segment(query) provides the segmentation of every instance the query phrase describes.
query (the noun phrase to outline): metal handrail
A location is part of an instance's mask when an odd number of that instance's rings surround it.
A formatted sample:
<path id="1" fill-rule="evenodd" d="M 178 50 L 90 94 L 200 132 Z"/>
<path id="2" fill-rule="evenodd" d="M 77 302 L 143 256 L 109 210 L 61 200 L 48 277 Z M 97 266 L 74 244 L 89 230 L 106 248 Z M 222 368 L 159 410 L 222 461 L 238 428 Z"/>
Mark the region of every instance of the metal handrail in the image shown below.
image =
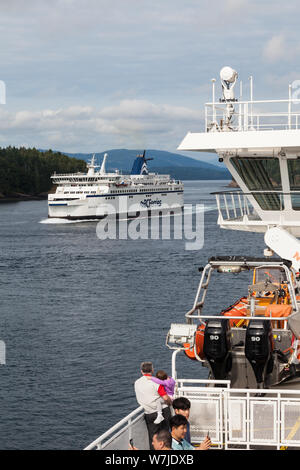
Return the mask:
<path id="1" fill-rule="evenodd" d="M 219 431 L 215 444 L 226 449 L 230 446 L 242 446 L 247 449 L 253 446 L 267 446 L 271 448 L 284 449 L 288 446 L 295 448 L 300 446 L 299 437 L 295 439 L 295 433 L 299 430 L 300 424 L 297 414 L 293 417 L 291 431 L 283 436 L 283 430 L 290 430 L 284 420 L 285 406 L 296 406 L 300 413 L 300 390 L 281 388 L 276 389 L 230 388 L 230 380 L 192 379 L 181 379 L 177 380 L 177 388 L 175 392 L 175 397 L 182 393 L 193 402 L 192 407 L 196 406 L 198 399 L 202 403 L 215 403 L 219 411 L 218 415 L 210 422 L 210 426 Z M 253 406 L 263 404 L 270 405 L 274 404 L 275 415 L 272 424 L 272 433 L 271 438 L 257 438 L 251 439 L 250 432 L 254 425 L 249 418 L 251 402 Z M 140 412 L 139 420 L 143 413 L 143 408 L 139 407 L 86 447 L 85 450 L 101 449 L 101 444 L 104 439 L 111 436 L 111 440 L 104 443 L 112 442 L 126 432 L 131 436 L 133 427 L 136 422 L 135 416 Z M 230 434 L 230 424 L 233 417 L 229 404 L 237 403 L 238 407 L 240 402 L 244 403 L 243 421 L 240 426 L 246 431 L 242 436 L 234 437 Z M 118 431 L 123 424 L 128 424 L 122 431 Z M 209 385 L 219 385 L 217 388 Z"/>
<path id="2" fill-rule="evenodd" d="M 91 450 L 100 445 L 104 439 L 106 439 L 114 432 L 120 429 L 121 426 L 125 425 L 125 429 L 126 429 L 131 425 L 133 424 L 133 418 L 139 413 L 145 414 L 144 413 L 144 407 L 140 406 L 128 415 L 107 431 L 90 444 L 83 450 Z M 123 428 L 122 433 L 124 430 Z M 140 416 L 137 417 L 140 418 Z"/>
<path id="3" fill-rule="evenodd" d="M 270 190 L 254 190 L 250 192 L 243 192 L 242 190 L 238 189 L 236 190 L 220 191 L 216 192 L 212 192 L 209 194 L 214 195 L 222 195 L 226 194 L 231 195 L 239 194 L 241 195 L 250 196 L 257 193 L 258 194 L 271 193 L 275 194 L 288 195 L 295 193 L 300 194 L 300 190 L 292 190 L 288 192 L 286 192 L 279 190 L 274 189 Z"/>
<path id="4" fill-rule="evenodd" d="M 202 308 L 204 304 L 204 301 L 207 290 L 211 275 L 214 269 L 217 269 L 217 266 L 211 265 L 209 262 L 204 268 L 201 277 L 192 309 L 185 314 L 185 318 L 189 321 L 193 319 L 197 319 L 201 320 L 208 319 L 241 319 L 245 320 L 282 321 L 287 321 L 291 318 L 292 314 L 288 317 L 276 317 L 250 316 L 237 316 L 239 315 L 229 317 L 213 315 L 202 315 Z M 288 288 L 292 303 L 293 314 L 299 312 L 297 303 L 295 293 L 292 287 L 293 283 L 291 277 L 289 269 L 284 264 L 280 264 L 286 273 L 287 278 L 288 282 Z M 278 267 L 278 263 L 269 263 L 266 265 L 268 268 L 273 267 Z M 204 289 L 201 300 L 202 301 L 198 302 L 202 289 Z M 206 283 L 203 283 L 206 275 L 208 279 Z M 233 261 L 228 262 L 234 264 L 240 264 Z M 198 310 L 199 311 L 198 315 L 193 314 Z M 219 264 L 223 264 L 222 263 L 221 259 Z M 264 265 L 259 266 L 264 268 Z"/>
<path id="5" fill-rule="evenodd" d="M 292 105 L 300 102 L 300 100 L 292 98 L 291 86 L 289 86 L 289 96 L 287 99 L 275 100 L 253 100 L 241 101 L 237 100 L 233 102 L 229 102 L 225 100 L 209 102 L 205 104 L 205 128 L 206 132 L 210 132 L 212 128 L 221 131 L 249 131 L 274 130 L 274 128 L 289 129 L 299 129 L 299 123 L 300 113 L 296 111 L 292 111 Z M 287 104 L 287 111 L 268 112 L 254 111 L 253 106 L 257 104 Z M 228 117 L 228 105 L 230 108 L 231 118 L 236 118 L 238 122 L 232 120 L 225 122 Z M 285 118 L 284 121 L 281 119 L 281 122 L 268 122 L 270 118 Z"/>

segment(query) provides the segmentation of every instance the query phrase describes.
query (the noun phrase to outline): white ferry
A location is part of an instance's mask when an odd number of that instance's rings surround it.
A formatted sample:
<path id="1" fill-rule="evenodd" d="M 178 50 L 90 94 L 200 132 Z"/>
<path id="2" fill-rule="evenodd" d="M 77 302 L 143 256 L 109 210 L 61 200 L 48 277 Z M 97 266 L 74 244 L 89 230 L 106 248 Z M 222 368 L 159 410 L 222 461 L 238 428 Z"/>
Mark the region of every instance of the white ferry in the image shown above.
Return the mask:
<path id="1" fill-rule="evenodd" d="M 88 173 L 62 174 L 55 174 L 51 177 L 53 184 L 57 185 L 56 192 L 48 195 L 48 218 L 61 218 L 74 220 L 79 219 L 101 219 L 108 215 L 113 214 L 126 217 L 135 217 L 141 213 L 152 215 L 166 210 L 170 210 L 175 212 L 183 207 L 183 197 L 184 187 L 182 182 L 171 179 L 169 175 L 161 175 L 148 172 L 147 162 L 150 158 L 145 158 L 145 151 L 142 155 L 138 155 L 135 160 L 130 174 L 122 176 L 117 169 L 114 173 L 106 172 L 105 167 L 107 154 L 105 154 L 99 171 L 95 171 L 98 167 L 95 163 L 95 155 L 87 165 Z"/>
<path id="2" fill-rule="evenodd" d="M 205 438 L 208 429 L 214 449 L 300 449 L 300 241 L 295 237 L 300 236 L 300 110 L 300 100 L 293 98 L 290 85 L 288 99 L 253 101 L 253 82 L 250 76 L 250 100 L 243 100 L 241 85 L 239 101 L 234 96 L 233 88 L 237 79 L 237 71 L 225 66 L 220 73 L 223 93 L 219 101 L 215 101 L 215 79 L 212 88 L 212 102 L 205 104 L 205 132 L 187 134 L 178 149 L 186 151 L 213 152 L 226 165 L 240 189 L 216 193 L 219 226 L 228 229 L 265 233 L 260 258 L 247 257 L 247 246 L 242 254 L 227 256 L 212 256 L 204 267 L 200 268 L 200 281 L 192 307 L 183 315 L 183 323 L 172 323 L 166 336 L 166 344 L 172 352 L 171 362 L 172 374 L 176 381 L 175 397 L 184 396 L 191 400 L 190 429 L 192 443 L 197 445 Z M 85 449 L 126 449 L 131 438 L 138 449 L 149 449 L 143 408 L 139 407 L 89 445 Z M 230 306 L 226 300 L 226 288 L 229 297 L 228 281 L 223 285 L 222 278 L 232 275 L 232 285 L 240 272 L 245 284 L 237 300 Z M 225 301 L 221 311 L 216 311 L 206 303 L 206 293 L 213 283 L 214 295 Z M 190 359 L 207 369 L 207 379 L 197 378 L 193 366 L 193 373 L 189 374 L 188 365 Z M 178 360 L 185 361 L 185 377 L 179 377 L 177 373 Z M 174 302 L 174 292 L 170 296 Z"/>

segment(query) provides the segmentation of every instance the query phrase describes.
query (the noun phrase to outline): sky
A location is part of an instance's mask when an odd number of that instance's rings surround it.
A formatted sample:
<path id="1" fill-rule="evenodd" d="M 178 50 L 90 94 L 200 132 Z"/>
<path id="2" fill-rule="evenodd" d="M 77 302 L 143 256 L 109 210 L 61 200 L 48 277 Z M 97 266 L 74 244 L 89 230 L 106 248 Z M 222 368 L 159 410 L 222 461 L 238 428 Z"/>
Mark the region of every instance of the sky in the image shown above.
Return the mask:
<path id="1" fill-rule="evenodd" d="M 211 100 L 211 79 L 216 78 L 216 95 L 221 96 L 219 70 L 226 65 L 233 67 L 242 79 L 244 92 L 248 92 L 249 76 L 254 75 L 254 99 L 288 98 L 288 84 L 300 79 L 300 53 L 299 2 L 292 0 L 285 2 L 273 0 L 140 0 L 0 0 L 0 81 L 6 85 L 5 104 L 0 104 L 0 147 L 11 145 L 53 149 L 69 152 L 99 152 L 115 148 L 138 148 L 166 150 L 174 152 L 188 131 L 203 131 L 204 103 Z"/>

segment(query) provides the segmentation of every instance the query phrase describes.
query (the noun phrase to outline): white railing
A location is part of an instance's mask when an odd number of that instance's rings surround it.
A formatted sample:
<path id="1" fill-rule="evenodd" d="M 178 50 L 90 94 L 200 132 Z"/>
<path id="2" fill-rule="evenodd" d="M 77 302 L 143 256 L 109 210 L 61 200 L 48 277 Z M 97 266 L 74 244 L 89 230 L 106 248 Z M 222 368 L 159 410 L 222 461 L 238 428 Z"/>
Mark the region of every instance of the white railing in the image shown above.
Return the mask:
<path id="1" fill-rule="evenodd" d="M 290 95 L 290 99 L 276 100 L 257 100 L 247 101 L 225 102 L 210 102 L 205 104 L 205 128 L 206 132 L 213 130 L 223 131 L 227 130 L 242 131 L 288 129 L 299 129 L 300 125 L 300 99 L 293 99 Z M 262 111 L 262 106 L 268 110 L 275 106 L 276 105 L 276 111 L 269 110 L 268 112 Z M 230 129 L 226 126 L 229 114 L 231 117 L 229 125 Z M 299 110 L 293 111 L 292 108 L 293 105 L 299 106 Z M 278 108 L 283 108 L 279 112 Z"/>
<path id="2" fill-rule="evenodd" d="M 244 193 L 239 190 L 232 190 L 223 192 L 211 193 L 215 195 L 219 217 L 218 222 L 220 224 L 232 222 L 243 225 L 246 223 L 261 225 L 276 223 L 289 224 L 291 220 L 290 214 L 291 210 L 296 211 L 300 211 L 300 191 L 290 191 L 288 194 L 281 191 L 261 191 L 255 190 L 250 193 Z M 253 203 L 257 205 L 259 211 L 266 211 L 272 214 L 272 219 L 268 218 L 267 223 L 265 216 L 262 219 L 253 206 Z M 300 219 L 294 216 L 292 220 L 294 225 L 300 225 Z M 289 216 L 285 218 L 285 213 Z"/>
<path id="3" fill-rule="evenodd" d="M 149 449 L 147 430 L 144 418 L 144 412 L 142 407 L 139 407 L 115 425 L 86 447 L 84 450 L 128 450 L 129 439 L 134 439 L 134 445 L 141 449 Z"/>
<path id="4" fill-rule="evenodd" d="M 191 379 L 178 379 L 177 384 L 176 396 L 186 396 L 191 402 L 190 426 L 192 442 L 196 445 L 200 443 L 209 432 L 212 443 L 212 448 L 226 449 L 275 449 L 279 450 L 300 448 L 300 390 L 280 389 L 230 389 L 228 381 L 219 381 L 218 387 L 213 387 L 211 381 Z M 149 443 L 142 408 L 138 408 L 89 445 L 84 450 L 101 449 L 128 450 L 129 439 L 133 438 L 136 448 L 149 450 Z"/>
<path id="5" fill-rule="evenodd" d="M 228 449 L 247 449 L 270 448 L 283 449 L 300 447 L 300 390 L 276 389 L 259 390 L 255 389 L 240 389 L 200 387 L 196 385 L 197 380 L 180 380 L 178 392 L 181 396 L 186 396 L 191 402 L 191 412 L 190 419 L 192 439 L 194 443 L 200 443 L 209 431 L 213 447 Z"/>
<path id="6" fill-rule="evenodd" d="M 259 217 L 255 215 L 254 209 L 246 195 L 246 194 L 240 191 L 227 191 L 223 192 L 215 193 L 218 212 L 220 217 L 224 220 L 234 220 L 243 219 L 244 216 L 250 217 L 251 215 L 259 220 Z"/>
<path id="7" fill-rule="evenodd" d="M 255 190 L 250 193 L 244 193 L 239 190 L 213 193 L 216 197 L 216 202 L 220 220 L 221 222 L 228 221 L 243 222 L 245 216 L 248 221 L 259 221 L 263 222 L 261 218 L 257 213 L 250 200 L 251 199 L 258 204 L 261 211 L 274 211 L 280 213 L 285 210 L 285 199 L 292 200 L 293 209 L 297 209 L 296 203 L 300 207 L 300 193 L 296 194 L 296 192 L 285 193 L 278 191 L 259 191 Z M 295 198 L 298 197 L 299 201 Z"/>

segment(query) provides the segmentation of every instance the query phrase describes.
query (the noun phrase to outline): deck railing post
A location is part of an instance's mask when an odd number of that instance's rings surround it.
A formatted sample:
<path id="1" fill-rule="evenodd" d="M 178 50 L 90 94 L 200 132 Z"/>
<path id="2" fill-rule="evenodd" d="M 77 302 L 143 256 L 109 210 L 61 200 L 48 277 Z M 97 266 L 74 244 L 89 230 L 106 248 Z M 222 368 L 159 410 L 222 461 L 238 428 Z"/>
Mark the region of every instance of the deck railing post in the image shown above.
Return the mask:
<path id="1" fill-rule="evenodd" d="M 224 199 L 225 207 L 227 218 L 228 219 L 230 219 L 229 209 L 228 207 L 226 195 L 224 193 Z"/>
<path id="2" fill-rule="evenodd" d="M 248 102 L 244 103 L 244 131 L 247 131 L 248 129 Z"/>
<path id="3" fill-rule="evenodd" d="M 292 96 L 292 86 L 290 83 L 289 88 L 289 93 L 288 110 L 288 128 L 291 129 L 291 112 Z"/>
<path id="4" fill-rule="evenodd" d="M 239 206 L 241 215 L 242 218 L 243 216 L 243 210 L 242 203 L 240 195 L 240 193 L 238 193 Z"/>
<path id="5" fill-rule="evenodd" d="M 234 215 L 236 219 L 237 217 L 237 215 L 235 201 L 234 196 L 235 195 L 231 194 L 233 209 Z"/>

